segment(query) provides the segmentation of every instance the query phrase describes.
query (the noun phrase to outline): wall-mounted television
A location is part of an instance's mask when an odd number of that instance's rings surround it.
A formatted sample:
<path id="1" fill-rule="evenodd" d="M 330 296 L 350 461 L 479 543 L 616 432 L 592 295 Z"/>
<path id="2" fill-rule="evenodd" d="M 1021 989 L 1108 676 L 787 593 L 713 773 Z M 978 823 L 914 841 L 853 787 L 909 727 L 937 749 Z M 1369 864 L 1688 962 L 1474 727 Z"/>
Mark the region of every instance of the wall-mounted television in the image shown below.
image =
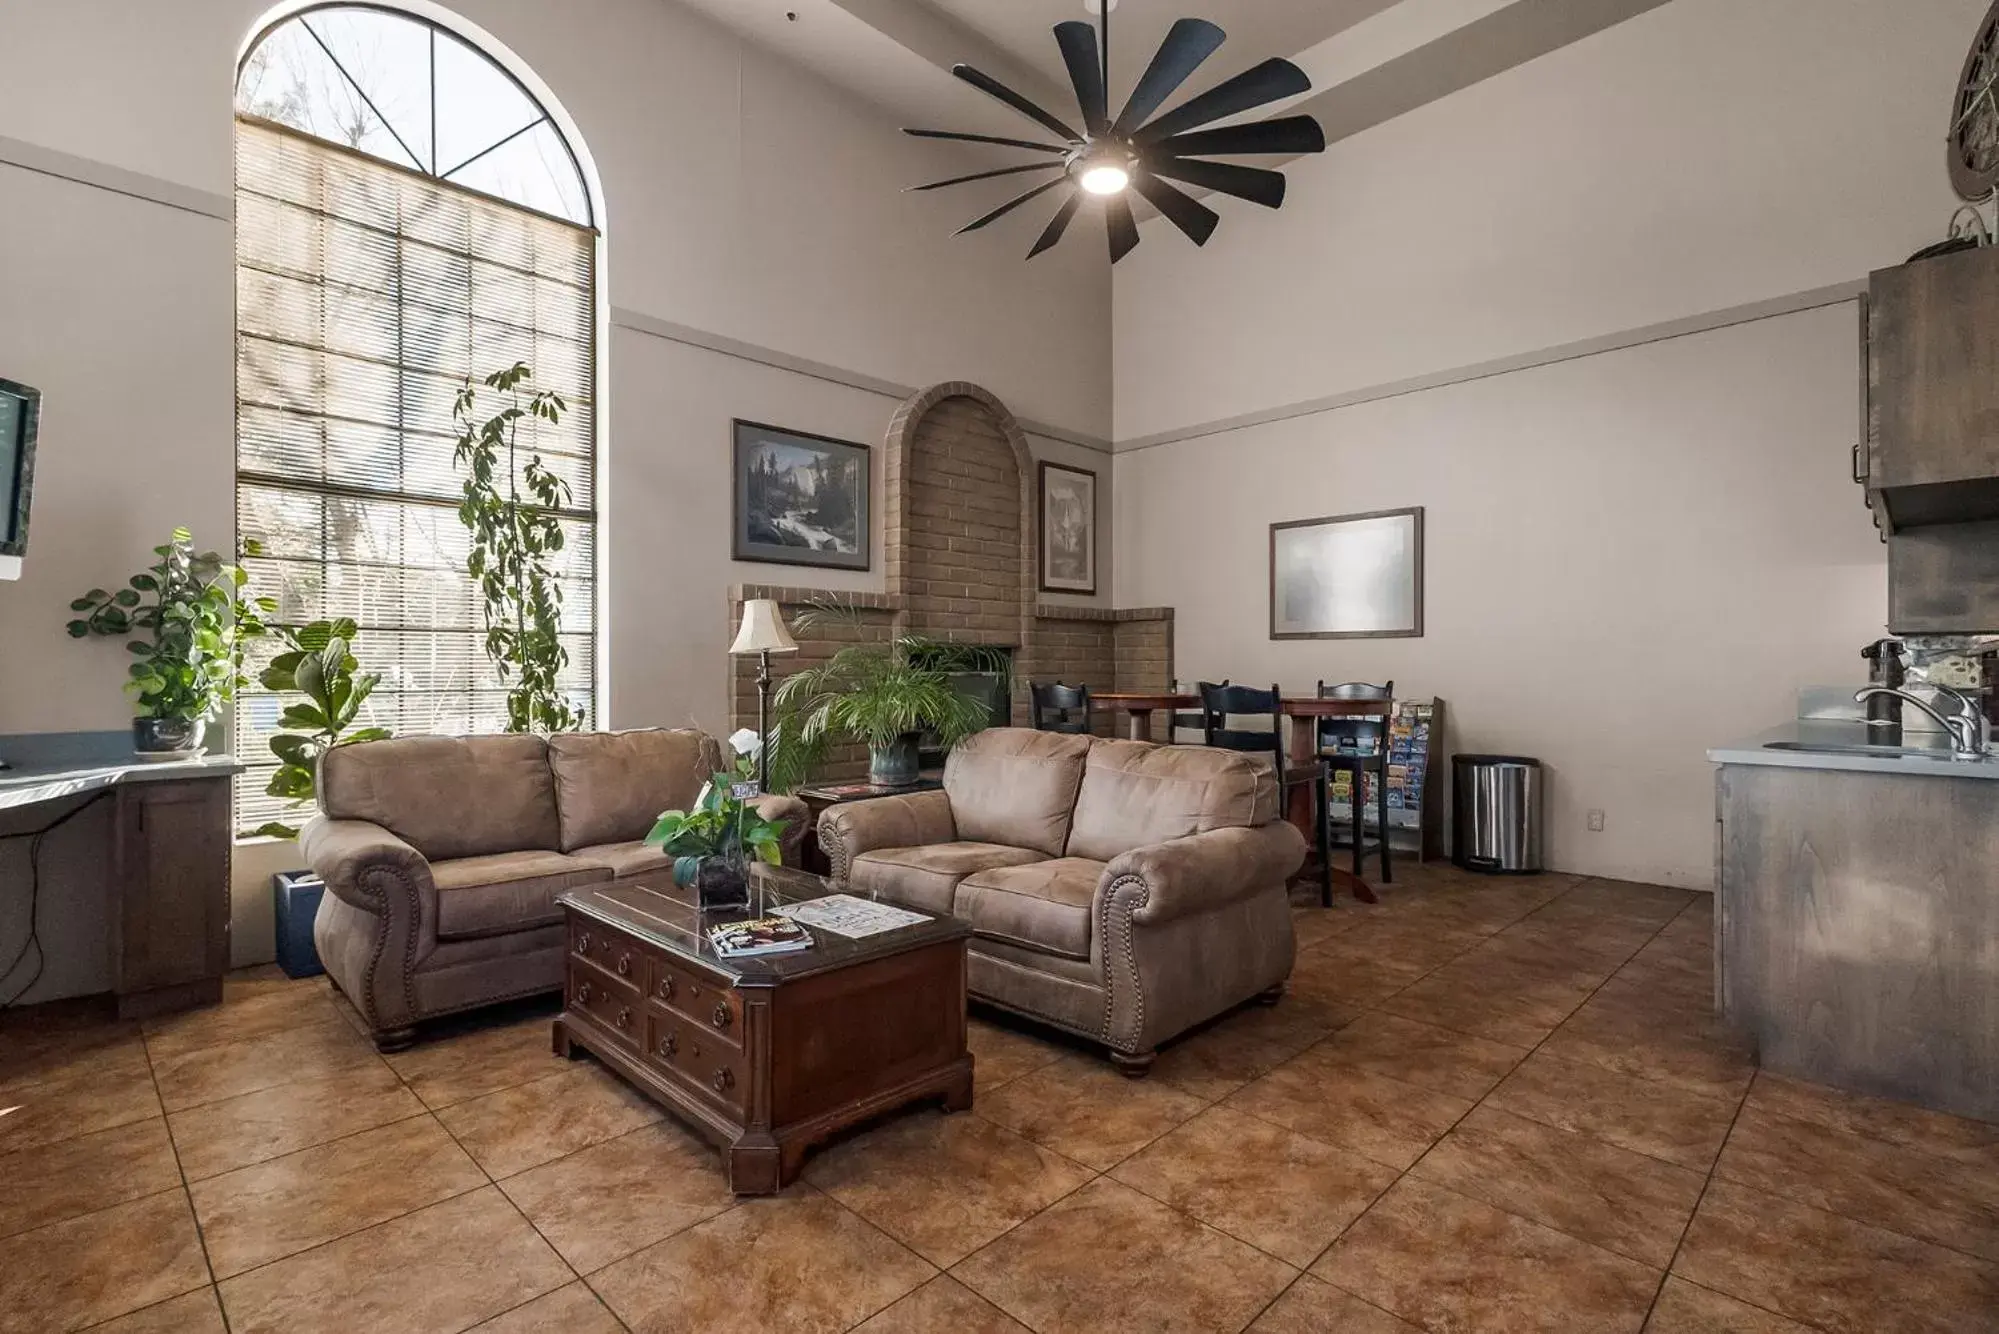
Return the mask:
<path id="1" fill-rule="evenodd" d="M 36 389 L 0 378 L 0 557 L 20 558 L 26 546 L 41 395 Z"/>

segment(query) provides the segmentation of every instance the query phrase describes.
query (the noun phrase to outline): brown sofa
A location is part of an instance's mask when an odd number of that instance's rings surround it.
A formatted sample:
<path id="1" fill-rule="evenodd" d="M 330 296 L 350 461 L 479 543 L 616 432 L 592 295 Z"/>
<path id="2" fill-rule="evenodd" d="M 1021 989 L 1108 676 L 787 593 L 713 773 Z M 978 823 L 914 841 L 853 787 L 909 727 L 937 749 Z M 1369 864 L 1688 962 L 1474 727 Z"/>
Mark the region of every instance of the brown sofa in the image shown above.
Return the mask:
<path id="1" fill-rule="evenodd" d="M 694 730 L 646 730 L 616 733 L 403 738 L 334 749 L 321 760 L 318 782 L 320 814 L 304 827 L 300 840 L 305 857 L 328 886 L 314 923 L 317 949 L 328 974 L 364 1017 L 383 1051 L 409 1045 L 419 1020 L 563 987 L 564 934 L 556 896 L 579 885 L 671 876 L 670 858 L 641 842 L 661 810 L 688 808 L 710 774 L 724 767 L 722 749 L 712 737 Z M 809 817 L 803 804 L 790 797 L 767 797 L 762 813 L 790 821 L 782 836 L 785 861 L 795 864 Z"/>
<path id="2" fill-rule="evenodd" d="M 821 814 L 817 833 L 837 879 L 850 889 L 932 914 L 954 914 L 973 925 L 968 987 L 975 997 L 1102 1043 L 1127 1074 L 1144 1074 L 1160 1043 L 1253 997 L 1275 1001 L 1292 969 L 1295 948 L 1286 883 L 1304 862 L 1304 837 L 1280 818 L 1272 771 L 1235 752 L 996 728 L 956 748 L 947 761 L 943 790 L 838 805 Z"/>

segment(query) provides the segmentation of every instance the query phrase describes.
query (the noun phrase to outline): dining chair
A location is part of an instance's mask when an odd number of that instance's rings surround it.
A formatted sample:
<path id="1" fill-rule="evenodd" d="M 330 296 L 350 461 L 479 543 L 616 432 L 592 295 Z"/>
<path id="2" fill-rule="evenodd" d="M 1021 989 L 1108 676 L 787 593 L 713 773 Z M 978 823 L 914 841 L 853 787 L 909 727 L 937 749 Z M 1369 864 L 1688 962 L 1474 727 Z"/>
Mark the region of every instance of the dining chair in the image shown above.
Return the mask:
<path id="1" fill-rule="evenodd" d="M 1058 680 L 1052 684 L 1031 684 L 1032 725 L 1036 731 L 1089 735 L 1092 731 L 1092 705 L 1087 685 L 1068 687 Z"/>
<path id="2" fill-rule="evenodd" d="M 1275 684 L 1268 690 L 1220 684 L 1201 683 L 1203 737 L 1206 745 L 1252 754 L 1269 754 L 1281 781 L 1285 773 L 1283 740 L 1284 722 L 1280 689 Z M 1269 719 L 1269 729 L 1237 728 L 1236 721 Z"/>
<path id="3" fill-rule="evenodd" d="M 1381 714 L 1322 719 L 1317 732 L 1318 756 L 1330 790 L 1332 773 L 1339 770 L 1350 774 L 1350 819 L 1354 876 L 1360 877 L 1367 849 L 1364 805 L 1364 775 L 1372 778 L 1376 811 L 1375 845 L 1378 850 L 1382 883 L 1392 883 L 1387 791 L 1390 725 L 1393 711 L 1394 681 L 1379 685 L 1357 682 L 1329 685 L 1321 679 L 1317 686 L 1317 698 L 1382 702 Z M 1332 824 L 1330 801 L 1322 807 L 1329 832 Z"/>
<path id="4" fill-rule="evenodd" d="M 1172 712 L 1168 717 L 1168 742 L 1174 744 L 1203 744 L 1205 740 L 1205 709 L 1191 711 Z M 1179 683 L 1175 684 L 1175 692 L 1202 697 L 1207 690 L 1217 685 L 1225 687 L 1231 683 L 1226 678 L 1218 683 L 1198 682 L 1189 690 Z M 1199 734 L 1193 741 L 1181 742 L 1180 735 L 1183 731 Z"/>

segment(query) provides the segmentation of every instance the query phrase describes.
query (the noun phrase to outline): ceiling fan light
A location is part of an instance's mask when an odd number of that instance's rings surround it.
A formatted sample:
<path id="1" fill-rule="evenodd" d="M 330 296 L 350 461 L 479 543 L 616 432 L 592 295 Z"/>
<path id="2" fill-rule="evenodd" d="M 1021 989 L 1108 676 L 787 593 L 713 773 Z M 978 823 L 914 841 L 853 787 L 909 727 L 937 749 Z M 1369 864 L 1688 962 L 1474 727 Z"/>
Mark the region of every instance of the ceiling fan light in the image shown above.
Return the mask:
<path id="1" fill-rule="evenodd" d="M 1125 167 L 1115 163 L 1101 162 L 1084 169 L 1078 178 L 1083 190 L 1096 195 L 1107 196 L 1119 194 L 1130 185 L 1130 171 Z"/>

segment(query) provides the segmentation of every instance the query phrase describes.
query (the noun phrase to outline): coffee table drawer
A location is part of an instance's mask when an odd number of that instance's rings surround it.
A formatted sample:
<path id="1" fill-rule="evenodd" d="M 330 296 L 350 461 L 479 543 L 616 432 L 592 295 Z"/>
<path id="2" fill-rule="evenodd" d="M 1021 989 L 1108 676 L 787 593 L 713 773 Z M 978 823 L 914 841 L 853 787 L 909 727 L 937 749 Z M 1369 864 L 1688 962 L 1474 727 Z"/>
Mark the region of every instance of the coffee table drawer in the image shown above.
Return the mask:
<path id="1" fill-rule="evenodd" d="M 650 960 L 651 976 L 647 996 L 656 1004 L 674 1012 L 683 1020 L 697 1027 L 707 1029 L 710 1035 L 741 1049 L 742 1003 L 739 993 L 704 977 L 665 957 L 655 957 Z"/>
<path id="2" fill-rule="evenodd" d="M 657 1004 L 646 1005 L 646 1039 L 645 1054 L 649 1064 L 685 1088 L 739 1110 L 747 1104 L 750 1073 L 740 1048 L 717 1040 L 713 1031 Z"/>
<path id="3" fill-rule="evenodd" d="M 586 960 L 635 988 L 642 989 L 647 986 L 644 954 L 629 941 L 621 939 L 613 933 L 572 916 L 570 926 L 570 951 L 575 957 Z"/>
<path id="4" fill-rule="evenodd" d="M 641 1041 L 644 1019 L 638 990 L 616 980 L 613 975 L 590 965 L 572 965 L 569 972 L 567 1003 L 569 1009 L 588 1015 L 623 1041 L 636 1048 Z"/>

